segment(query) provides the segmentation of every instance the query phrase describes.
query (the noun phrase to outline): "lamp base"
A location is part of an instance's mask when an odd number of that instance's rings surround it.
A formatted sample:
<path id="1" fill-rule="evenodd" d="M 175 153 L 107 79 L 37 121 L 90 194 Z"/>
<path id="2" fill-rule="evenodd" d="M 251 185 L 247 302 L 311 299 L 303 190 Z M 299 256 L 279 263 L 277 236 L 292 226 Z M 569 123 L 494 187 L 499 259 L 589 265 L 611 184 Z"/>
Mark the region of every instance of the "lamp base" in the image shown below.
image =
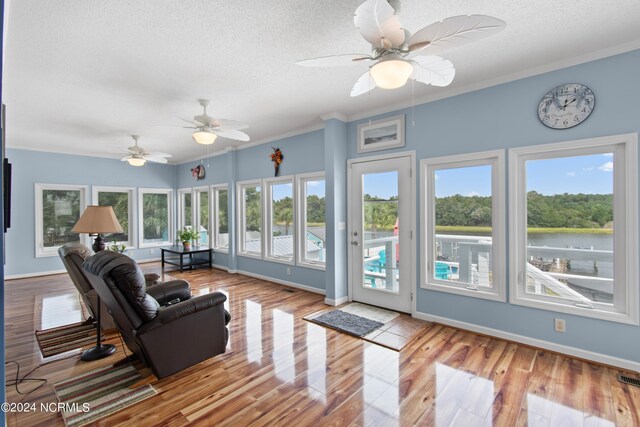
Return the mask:
<path id="1" fill-rule="evenodd" d="M 101 251 L 105 249 L 106 247 L 104 240 L 99 233 L 96 237 L 92 246 L 93 251 L 96 253 Z"/>
<path id="2" fill-rule="evenodd" d="M 81 360 L 86 361 L 92 361 L 100 359 L 109 356 L 114 353 L 115 353 L 116 349 L 114 345 L 108 344 L 100 344 L 99 346 L 95 346 L 83 352 L 81 356 Z"/>

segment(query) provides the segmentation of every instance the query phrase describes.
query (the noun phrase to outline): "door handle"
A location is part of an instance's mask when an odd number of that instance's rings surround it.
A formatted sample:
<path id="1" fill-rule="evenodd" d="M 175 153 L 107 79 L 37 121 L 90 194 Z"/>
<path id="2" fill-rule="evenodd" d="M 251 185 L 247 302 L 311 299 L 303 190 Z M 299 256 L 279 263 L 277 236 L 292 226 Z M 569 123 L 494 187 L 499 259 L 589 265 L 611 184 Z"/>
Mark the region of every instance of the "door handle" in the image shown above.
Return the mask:
<path id="1" fill-rule="evenodd" d="M 360 244 L 355 240 L 350 243 L 354 246 L 358 246 Z"/>

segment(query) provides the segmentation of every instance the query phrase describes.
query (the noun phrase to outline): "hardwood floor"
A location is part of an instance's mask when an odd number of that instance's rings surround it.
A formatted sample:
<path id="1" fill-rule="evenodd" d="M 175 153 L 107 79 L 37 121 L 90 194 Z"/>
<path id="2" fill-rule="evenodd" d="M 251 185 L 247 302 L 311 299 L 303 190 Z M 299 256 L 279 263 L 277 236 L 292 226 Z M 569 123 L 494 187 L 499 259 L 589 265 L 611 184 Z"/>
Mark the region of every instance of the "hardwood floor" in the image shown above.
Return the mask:
<path id="1" fill-rule="evenodd" d="M 519 426 L 523 425 L 584 426 L 640 425 L 640 388 L 623 385 L 615 379 L 619 370 L 436 324 L 429 324 L 422 335 L 397 352 L 302 320 L 304 316 L 325 308 L 322 296 L 219 270 L 197 270 L 193 272 L 163 274 L 163 280 L 175 277 L 189 279 L 195 295 L 216 290 L 226 293 L 232 318 L 227 352 L 162 380 L 150 378 L 157 395 L 100 421 L 98 425 L 165 426 L 200 425 L 384 426 L 407 425 Z M 6 359 L 20 363 L 22 374 L 44 362 L 30 377 L 48 379 L 47 385 L 26 396 L 16 393 L 13 386 L 7 387 L 8 402 L 56 402 L 51 384 L 91 369 L 114 363 L 125 356 L 119 338 L 112 336 L 108 341 L 119 348 L 116 355 L 94 362 L 80 362 L 77 351 L 42 360 L 33 331 L 81 320 L 81 309 L 77 292 L 66 275 L 57 275 L 6 282 Z M 40 426 L 63 425 L 61 417 L 55 413 L 7 413 L 7 424 L 14 426 Z M 158 264 L 144 264 L 144 271 L 162 273 Z M 7 379 L 15 377 L 15 366 L 7 365 Z M 24 394 L 36 385 L 25 383 L 19 387 Z M 166 351 L 175 351 L 168 342 Z"/>

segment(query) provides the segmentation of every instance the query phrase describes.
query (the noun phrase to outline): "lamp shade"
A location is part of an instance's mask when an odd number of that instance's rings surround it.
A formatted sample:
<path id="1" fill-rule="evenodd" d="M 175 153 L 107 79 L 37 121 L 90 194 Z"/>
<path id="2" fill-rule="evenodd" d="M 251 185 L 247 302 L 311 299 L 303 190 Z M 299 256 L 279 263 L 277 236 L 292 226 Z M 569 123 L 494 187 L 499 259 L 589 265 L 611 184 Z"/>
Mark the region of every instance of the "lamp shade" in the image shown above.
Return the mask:
<path id="1" fill-rule="evenodd" d="M 131 166 L 137 166 L 135 167 L 142 166 L 146 163 L 146 160 L 141 158 L 134 157 L 126 159 Z"/>
<path id="2" fill-rule="evenodd" d="M 197 143 L 205 145 L 209 145 L 214 143 L 217 137 L 214 133 L 206 131 L 197 131 L 192 134 L 193 139 L 197 142 Z"/>
<path id="3" fill-rule="evenodd" d="M 390 56 L 389 59 L 382 60 L 373 66 L 370 71 L 371 76 L 375 82 L 377 87 L 384 89 L 395 89 L 403 86 L 407 81 L 413 72 L 413 66 L 407 61 Z"/>
<path id="4" fill-rule="evenodd" d="M 99 234 L 100 233 L 122 233 L 123 229 L 119 223 L 111 206 L 88 206 L 82 214 L 80 218 L 71 231 L 77 233 Z"/>

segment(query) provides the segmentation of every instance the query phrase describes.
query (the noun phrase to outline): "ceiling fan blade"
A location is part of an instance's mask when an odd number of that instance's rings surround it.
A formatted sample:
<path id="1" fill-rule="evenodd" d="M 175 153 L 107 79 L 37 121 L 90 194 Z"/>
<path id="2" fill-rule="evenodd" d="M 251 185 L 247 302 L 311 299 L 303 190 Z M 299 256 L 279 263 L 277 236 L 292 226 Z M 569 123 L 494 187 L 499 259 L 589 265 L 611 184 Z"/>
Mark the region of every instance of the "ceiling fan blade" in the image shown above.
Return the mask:
<path id="1" fill-rule="evenodd" d="M 172 157 L 172 155 L 162 152 L 150 152 L 148 153 L 144 153 L 143 156 L 156 157 Z"/>
<path id="2" fill-rule="evenodd" d="M 133 156 L 127 156 L 120 159 L 122 161 L 126 161 L 131 158 L 133 158 Z"/>
<path id="3" fill-rule="evenodd" d="M 237 121 L 225 119 L 214 119 L 211 121 L 211 125 L 217 128 L 224 128 L 224 130 L 240 130 L 248 128 L 249 126 L 248 124 Z"/>
<path id="4" fill-rule="evenodd" d="M 369 71 L 368 71 L 360 77 L 353 87 L 350 94 L 351 97 L 355 97 L 370 91 L 377 87 L 375 82 L 371 76 Z"/>
<path id="5" fill-rule="evenodd" d="M 370 55 L 364 54 L 343 54 L 339 55 L 327 56 L 304 60 L 298 61 L 294 64 L 301 66 L 312 67 L 326 67 L 343 66 L 357 64 L 373 59 Z"/>
<path id="6" fill-rule="evenodd" d="M 200 127 L 204 124 L 194 120 L 179 116 L 175 116 L 179 119 L 183 121 L 193 125 L 197 127 Z"/>
<path id="7" fill-rule="evenodd" d="M 213 133 L 221 137 L 242 141 L 249 141 L 250 137 L 246 134 L 238 130 L 221 130 L 218 128 L 213 129 Z"/>
<path id="8" fill-rule="evenodd" d="M 143 155 L 142 158 L 143 159 L 147 161 L 164 164 L 168 163 L 167 159 L 164 157 L 158 157 L 146 155 Z"/>
<path id="9" fill-rule="evenodd" d="M 367 0 L 359 6 L 356 10 L 354 18 L 354 22 L 363 37 L 376 48 L 381 48 L 400 47 L 405 41 L 405 33 L 400 23 L 399 17 L 395 13 L 394 8 L 389 4 L 388 0 Z"/>
<path id="10" fill-rule="evenodd" d="M 462 15 L 448 18 L 425 27 L 413 34 L 408 41 L 410 51 L 416 52 L 416 55 L 430 55 L 439 54 L 444 51 L 450 49 L 493 35 L 503 29 L 506 25 L 504 21 L 490 16 L 482 15 Z"/>
<path id="11" fill-rule="evenodd" d="M 452 82 L 455 76 L 455 69 L 452 63 L 449 61 L 437 56 L 419 56 L 414 58 L 410 61 L 414 68 L 414 72 L 410 78 L 425 84 L 442 87 L 447 86 Z"/>

